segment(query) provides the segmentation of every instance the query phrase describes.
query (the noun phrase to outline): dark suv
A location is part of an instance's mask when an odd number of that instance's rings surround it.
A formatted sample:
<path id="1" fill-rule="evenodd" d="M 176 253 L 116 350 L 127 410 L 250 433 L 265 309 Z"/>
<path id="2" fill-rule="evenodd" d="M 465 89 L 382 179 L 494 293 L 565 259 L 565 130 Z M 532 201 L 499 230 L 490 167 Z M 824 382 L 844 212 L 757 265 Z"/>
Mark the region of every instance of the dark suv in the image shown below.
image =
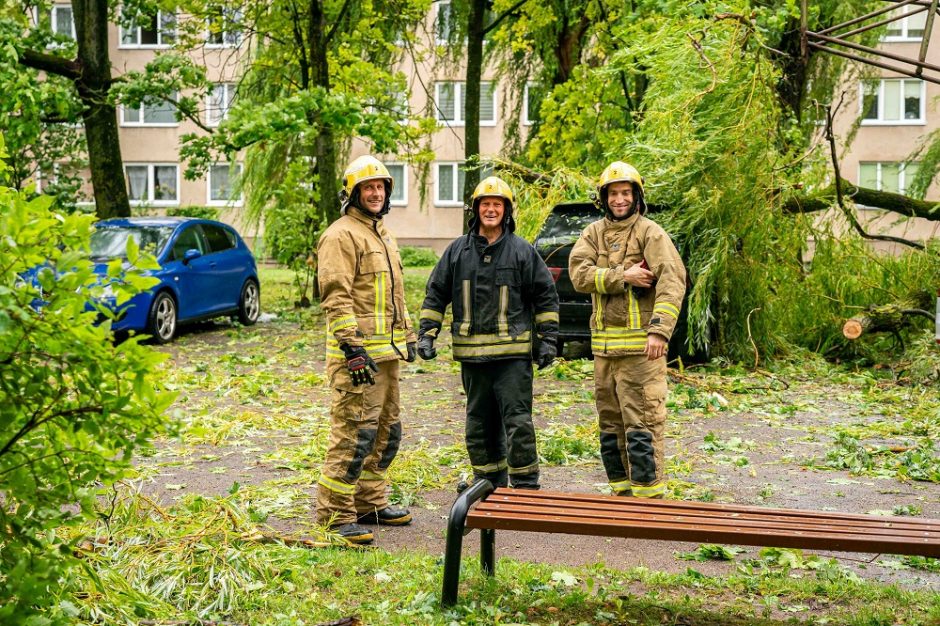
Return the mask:
<path id="1" fill-rule="evenodd" d="M 562 355 L 564 343 L 573 341 L 590 342 L 589 320 L 592 312 L 591 295 L 575 291 L 569 275 L 568 268 L 571 250 L 584 228 L 601 217 L 600 211 L 591 202 L 573 202 L 555 205 L 534 242 L 535 247 L 547 266 L 554 279 L 560 302 L 560 321 L 558 353 Z M 681 357 L 683 363 L 704 362 L 709 356 L 701 351 L 691 353 L 687 345 L 687 294 L 681 309 L 680 316 L 669 344 L 669 361 Z"/>

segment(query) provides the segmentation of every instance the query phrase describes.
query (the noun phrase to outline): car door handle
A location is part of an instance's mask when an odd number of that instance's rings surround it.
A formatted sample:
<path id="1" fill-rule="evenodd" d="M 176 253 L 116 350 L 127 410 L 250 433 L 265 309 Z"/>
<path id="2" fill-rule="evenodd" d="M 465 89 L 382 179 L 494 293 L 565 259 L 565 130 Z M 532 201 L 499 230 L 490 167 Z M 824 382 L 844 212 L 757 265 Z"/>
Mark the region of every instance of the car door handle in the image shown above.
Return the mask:
<path id="1" fill-rule="evenodd" d="M 216 262 L 210 262 L 210 267 L 214 268 L 218 265 L 217 264 Z"/>

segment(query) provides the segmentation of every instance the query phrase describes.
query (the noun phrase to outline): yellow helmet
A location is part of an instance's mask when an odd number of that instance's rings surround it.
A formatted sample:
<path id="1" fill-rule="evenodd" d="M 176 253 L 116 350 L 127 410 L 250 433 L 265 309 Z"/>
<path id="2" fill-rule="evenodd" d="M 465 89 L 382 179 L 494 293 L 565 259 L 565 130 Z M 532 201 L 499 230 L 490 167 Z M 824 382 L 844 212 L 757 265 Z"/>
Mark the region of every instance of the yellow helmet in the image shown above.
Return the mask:
<path id="1" fill-rule="evenodd" d="M 475 210 L 478 199 L 487 196 L 505 198 L 511 205 L 513 202 L 513 194 L 511 188 L 501 178 L 494 176 L 489 176 L 477 185 L 471 197 L 471 202 Z"/>
<path id="2" fill-rule="evenodd" d="M 621 161 L 616 161 L 608 165 L 601 174 L 597 189 L 599 194 L 608 185 L 614 182 L 630 182 L 638 185 L 640 191 L 643 192 L 643 180 L 637 169 L 628 163 Z"/>
<path id="3" fill-rule="evenodd" d="M 641 215 L 646 213 L 647 208 L 644 195 L 643 178 L 635 167 L 623 161 L 614 161 L 603 170 L 597 188 L 597 193 L 593 196 L 596 204 L 612 219 L 626 219 L 624 218 L 614 218 L 607 203 L 606 187 L 615 182 L 628 182 L 634 185 L 636 193 L 633 207 L 626 217 L 631 216 L 636 209 Z"/>
<path id="4" fill-rule="evenodd" d="M 510 230 L 514 230 L 515 225 L 512 214 L 512 208 L 514 200 L 513 193 L 508 184 L 497 176 L 489 176 L 480 182 L 473 191 L 471 198 L 471 230 L 477 218 L 480 200 L 484 197 L 496 197 L 503 198 L 506 202 L 504 221 Z"/>
<path id="5" fill-rule="evenodd" d="M 372 155 L 364 155 L 357 158 L 347 166 L 344 172 L 342 182 L 343 188 L 341 194 L 342 208 L 344 212 L 353 197 L 353 192 L 358 184 L 369 180 L 382 179 L 387 182 L 386 197 L 386 205 L 382 212 L 387 212 L 393 187 L 393 180 L 387 168 Z"/>

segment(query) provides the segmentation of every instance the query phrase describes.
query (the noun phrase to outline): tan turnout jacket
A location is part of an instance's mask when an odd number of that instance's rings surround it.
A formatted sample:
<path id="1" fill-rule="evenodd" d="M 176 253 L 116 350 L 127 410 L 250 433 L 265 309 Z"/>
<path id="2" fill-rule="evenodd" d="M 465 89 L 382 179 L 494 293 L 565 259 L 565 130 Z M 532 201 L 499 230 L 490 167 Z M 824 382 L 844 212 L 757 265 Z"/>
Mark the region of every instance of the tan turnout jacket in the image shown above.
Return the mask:
<path id="1" fill-rule="evenodd" d="M 648 332 L 660 335 L 668 340 L 671 336 L 680 312 L 686 284 L 686 270 L 677 250 L 664 230 L 654 222 L 638 213 L 624 220 L 615 221 L 605 218 L 591 224 L 584 230 L 573 248 L 569 261 L 570 278 L 576 290 L 591 294 L 593 309 L 590 325 L 592 334 L 592 350 L 595 355 L 614 356 L 643 353 Z M 623 279 L 623 270 L 644 260 L 657 279 L 651 288 L 642 289 L 626 285 Z"/>
<path id="2" fill-rule="evenodd" d="M 318 274 L 322 308 L 326 316 L 327 334 L 326 351 L 327 359 L 346 360 L 339 346 L 344 343 L 353 346 L 363 346 L 376 363 L 407 356 L 406 342 L 416 342 L 416 336 L 405 304 L 402 267 L 396 242 L 386 229 L 381 219 L 370 218 L 357 209 L 351 207 L 348 212 L 328 227 L 321 237 L 317 248 Z"/>

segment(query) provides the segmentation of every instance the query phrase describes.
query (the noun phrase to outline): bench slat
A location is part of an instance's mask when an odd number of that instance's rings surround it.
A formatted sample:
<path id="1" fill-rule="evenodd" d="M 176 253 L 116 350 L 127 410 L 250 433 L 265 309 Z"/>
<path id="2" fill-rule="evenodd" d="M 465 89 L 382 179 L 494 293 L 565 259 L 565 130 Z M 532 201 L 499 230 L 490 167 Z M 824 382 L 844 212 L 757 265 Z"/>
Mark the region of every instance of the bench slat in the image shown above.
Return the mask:
<path id="1" fill-rule="evenodd" d="M 721 518 L 736 513 L 745 514 L 769 514 L 781 515 L 796 519 L 803 518 L 811 522 L 826 520 L 834 520 L 846 522 L 857 521 L 867 524 L 879 517 L 871 515 L 783 508 L 770 508 L 733 504 L 646 499 L 588 494 L 580 494 L 548 491 L 518 490 L 498 488 L 483 503 L 501 501 L 541 500 L 552 506 L 560 506 L 568 502 L 573 506 L 592 504 L 604 507 L 629 508 L 664 508 L 678 513 L 677 509 L 686 509 L 693 513 L 705 515 L 708 511 Z M 927 520 L 908 517 L 884 518 L 894 523 L 940 530 L 940 520 Z"/>
<path id="2" fill-rule="evenodd" d="M 907 531 L 914 532 L 940 533 L 940 524 L 905 518 L 870 516 L 866 519 L 856 519 L 844 520 L 828 518 L 815 518 L 782 514 L 777 509 L 756 509 L 746 512 L 723 514 L 713 511 L 700 511 L 686 507 L 653 506 L 647 507 L 640 503 L 616 506 L 612 503 L 585 504 L 581 503 L 566 503 L 554 504 L 546 500 L 539 500 L 513 496 L 486 499 L 477 506 L 476 511 L 498 511 L 510 508 L 517 512 L 529 511 L 533 514 L 567 514 L 629 521 L 636 518 L 660 515 L 679 516 L 717 522 L 775 524 L 804 526 L 808 524 L 848 530 L 863 529 L 870 532 L 876 529 L 891 533 Z"/>
<path id="3" fill-rule="evenodd" d="M 829 522 L 822 524 L 806 524 L 803 520 L 770 519 L 751 518 L 747 519 L 732 517 L 724 518 L 702 517 L 686 514 L 671 514 L 659 511 L 639 511 L 630 517 L 623 517 L 612 511 L 562 510 L 558 508 L 523 506 L 504 504 L 485 503 L 472 511 L 471 515 L 487 519 L 516 518 L 551 521 L 566 523 L 573 520 L 580 524 L 591 522 L 621 524 L 644 524 L 663 523 L 685 528 L 725 528 L 736 532 L 751 531 L 758 532 L 772 530 L 784 532 L 798 533 L 808 531 L 838 535 L 863 535 L 881 538 L 892 538 L 916 541 L 934 539 L 940 541 L 940 533 L 922 529 L 890 528 L 877 518 L 870 527 L 840 525 Z"/>
<path id="4" fill-rule="evenodd" d="M 787 530 L 695 523 L 669 523 L 635 520 L 627 526 L 622 521 L 556 515 L 554 520 L 549 516 L 534 518 L 527 515 L 506 512 L 496 516 L 471 510 L 466 519 L 467 528 L 510 530 L 664 540 L 814 549 L 829 551 L 905 554 L 940 557 L 940 537 L 917 539 L 906 537 L 883 537 L 860 532 L 856 534 L 821 532 L 808 527 L 804 530 Z"/>

